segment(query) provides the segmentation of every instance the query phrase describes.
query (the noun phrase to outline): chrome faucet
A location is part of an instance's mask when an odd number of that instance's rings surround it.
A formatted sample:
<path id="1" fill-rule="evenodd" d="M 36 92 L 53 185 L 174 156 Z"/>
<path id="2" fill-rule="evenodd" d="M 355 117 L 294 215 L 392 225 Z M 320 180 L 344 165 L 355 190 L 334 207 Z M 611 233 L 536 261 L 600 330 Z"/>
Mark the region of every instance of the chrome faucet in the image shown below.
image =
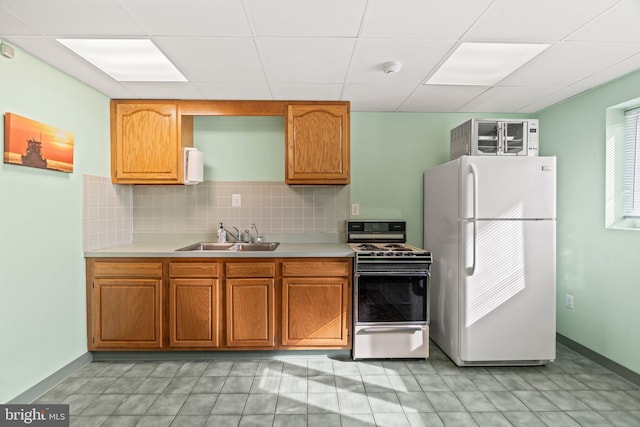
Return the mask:
<path id="1" fill-rule="evenodd" d="M 235 233 L 234 233 L 230 231 L 225 228 L 224 229 L 227 233 L 229 235 L 234 239 L 235 243 L 241 243 L 242 241 L 242 236 L 240 230 L 236 227 L 234 225 L 233 229 L 235 229 Z"/>
<path id="2" fill-rule="evenodd" d="M 256 237 L 255 240 L 257 242 L 262 242 L 264 241 L 264 237 L 261 235 L 260 234 L 255 223 L 252 223 L 251 228 L 255 230 Z"/>
<path id="3" fill-rule="evenodd" d="M 231 228 L 234 228 L 236 232 L 235 239 L 237 243 L 242 242 L 242 236 L 241 231 L 235 226 Z"/>

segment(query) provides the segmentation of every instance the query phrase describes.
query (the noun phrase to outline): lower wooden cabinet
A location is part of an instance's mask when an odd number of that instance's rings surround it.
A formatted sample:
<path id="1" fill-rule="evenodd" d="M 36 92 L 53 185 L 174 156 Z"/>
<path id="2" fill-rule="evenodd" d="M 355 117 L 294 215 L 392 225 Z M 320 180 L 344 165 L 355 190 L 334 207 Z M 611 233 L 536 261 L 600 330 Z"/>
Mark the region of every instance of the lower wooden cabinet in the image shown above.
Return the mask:
<path id="1" fill-rule="evenodd" d="M 306 258 L 222 260 L 214 258 L 210 260 L 177 258 L 123 259 L 87 258 L 88 347 L 90 351 L 117 350 L 198 350 L 217 349 L 224 350 L 263 349 L 351 349 L 351 258 Z"/>
<path id="2" fill-rule="evenodd" d="M 282 265 L 282 325 L 282 346 L 293 348 L 337 347 L 342 348 L 350 347 L 350 341 L 351 273 L 352 263 L 348 260 L 319 260 L 283 260 Z"/>
<path id="3" fill-rule="evenodd" d="M 249 279 L 227 279 L 226 284 L 226 343 L 228 347 L 273 347 L 275 343 L 274 329 L 275 325 L 274 316 L 274 278 L 251 278 Z"/>
<path id="4" fill-rule="evenodd" d="M 162 263 L 142 263 L 99 262 L 93 266 L 94 275 L 104 277 L 95 277 L 88 283 L 90 290 L 88 301 L 90 308 L 88 316 L 89 349 L 122 349 L 161 348 L 163 343 L 162 303 L 163 299 L 162 284 Z"/>
<path id="5" fill-rule="evenodd" d="M 221 327 L 220 316 L 221 306 L 220 283 L 217 263 L 206 263 L 170 262 L 169 267 L 169 346 L 180 348 L 219 348 Z"/>
<path id="6" fill-rule="evenodd" d="M 308 346 L 312 347 L 323 346 L 346 346 L 348 342 L 348 320 L 349 282 L 347 278 L 283 278 L 282 295 L 282 346 Z"/>

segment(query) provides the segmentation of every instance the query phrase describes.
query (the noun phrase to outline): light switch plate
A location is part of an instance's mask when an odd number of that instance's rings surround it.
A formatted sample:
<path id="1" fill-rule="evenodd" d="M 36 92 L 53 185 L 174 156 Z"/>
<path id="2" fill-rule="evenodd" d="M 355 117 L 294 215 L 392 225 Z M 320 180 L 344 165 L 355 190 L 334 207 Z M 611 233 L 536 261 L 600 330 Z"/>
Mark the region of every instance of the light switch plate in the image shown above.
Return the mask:
<path id="1" fill-rule="evenodd" d="M 232 194 L 232 207 L 241 207 L 241 194 Z"/>
<path id="2" fill-rule="evenodd" d="M 359 204 L 357 203 L 353 203 L 351 206 L 351 215 L 354 216 L 358 216 L 359 214 Z"/>

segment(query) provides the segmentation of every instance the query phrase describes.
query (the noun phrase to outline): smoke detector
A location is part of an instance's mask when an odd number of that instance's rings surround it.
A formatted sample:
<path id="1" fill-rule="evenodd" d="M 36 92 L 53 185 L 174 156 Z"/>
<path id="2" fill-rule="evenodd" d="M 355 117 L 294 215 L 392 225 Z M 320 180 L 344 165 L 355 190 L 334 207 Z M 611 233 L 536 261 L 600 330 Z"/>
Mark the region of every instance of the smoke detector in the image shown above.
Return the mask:
<path id="1" fill-rule="evenodd" d="M 403 65 L 399 62 L 395 61 L 392 61 L 382 64 L 382 68 L 385 74 L 391 74 L 399 72 L 402 66 Z"/>

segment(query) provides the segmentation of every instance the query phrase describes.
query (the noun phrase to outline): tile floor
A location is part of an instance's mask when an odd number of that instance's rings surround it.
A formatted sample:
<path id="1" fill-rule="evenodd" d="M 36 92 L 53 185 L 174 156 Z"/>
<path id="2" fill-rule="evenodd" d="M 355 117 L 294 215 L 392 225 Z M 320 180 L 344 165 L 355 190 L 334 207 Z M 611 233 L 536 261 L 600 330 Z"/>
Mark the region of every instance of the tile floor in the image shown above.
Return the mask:
<path id="1" fill-rule="evenodd" d="M 323 426 L 527 426 L 640 426 L 640 388 L 632 384 L 559 343 L 557 362 L 544 367 L 496 368 L 458 368 L 433 344 L 429 360 L 354 361 L 323 356 L 280 356 L 268 359 L 237 358 L 232 360 L 222 355 L 210 360 L 109 362 L 93 362 L 83 367 L 40 398 L 36 403 L 70 403 L 71 426 L 154 426 Z"/>

